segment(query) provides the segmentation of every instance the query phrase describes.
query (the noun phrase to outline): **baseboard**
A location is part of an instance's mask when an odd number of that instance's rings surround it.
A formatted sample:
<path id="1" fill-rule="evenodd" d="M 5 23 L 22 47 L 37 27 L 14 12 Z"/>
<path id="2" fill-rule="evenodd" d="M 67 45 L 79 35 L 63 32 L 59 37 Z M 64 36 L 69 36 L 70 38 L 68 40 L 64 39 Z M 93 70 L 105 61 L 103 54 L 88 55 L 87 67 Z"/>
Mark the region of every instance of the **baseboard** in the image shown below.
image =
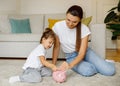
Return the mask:
<path id="1" fill-rule="evenodd" d="M 0 60 L 26 60 L 26 58 L 23 58 L 17 57 L 18 58 L 14 57 L 16 58 L 12 57 L 0 57 Z"/>
<path id="2" fill-rule="evenodd" d="M 63 58 L 58 58 L 57 60 L 61 61 L 65 61 L 67 59 Z M 47 58 L 47 60 L 52 60 L 52 58 Z"/>
<path id="3" fill-rule="evenodd" d="M 14 57 L 16 58 L 12 57 L 0 57 L 0 60 L 26 60 L 26 58 L 18 57 Z M 57 60 L 61 61 L 65 61 L 67 59 L 63 58 L 58 58 Z M 47 58 L 47 60 L 52 60 L 52 58 Z"/>

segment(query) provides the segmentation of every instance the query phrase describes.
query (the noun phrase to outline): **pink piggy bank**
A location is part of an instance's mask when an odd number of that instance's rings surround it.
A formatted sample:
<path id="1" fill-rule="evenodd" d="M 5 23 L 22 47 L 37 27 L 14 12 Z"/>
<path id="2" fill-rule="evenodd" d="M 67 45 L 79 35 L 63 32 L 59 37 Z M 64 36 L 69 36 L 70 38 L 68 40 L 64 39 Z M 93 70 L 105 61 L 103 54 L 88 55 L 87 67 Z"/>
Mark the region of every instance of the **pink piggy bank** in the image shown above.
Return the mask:
<path id="1" fill-rule="evenodd" d="M 53 72 L 52 76 L 54 80 L 58 83 L 61 83 L 65 81 L 66 79 L 66 72 L 64 71 L 57 71 Z"/>

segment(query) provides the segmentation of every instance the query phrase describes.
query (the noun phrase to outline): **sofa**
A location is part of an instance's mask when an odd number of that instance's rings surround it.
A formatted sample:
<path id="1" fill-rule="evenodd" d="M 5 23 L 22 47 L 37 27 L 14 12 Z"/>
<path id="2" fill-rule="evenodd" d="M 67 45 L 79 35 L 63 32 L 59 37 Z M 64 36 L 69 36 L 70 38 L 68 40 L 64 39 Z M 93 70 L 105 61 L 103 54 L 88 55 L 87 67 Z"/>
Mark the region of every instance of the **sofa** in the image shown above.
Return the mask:
<path id="1" fill-rule="evenodd" d="M 60 14 L 54 13 L 56 14 L 30 14 L 32 15 L 25 14 L 27 15 L 21 14 L 4 14 L 0 15 L 0 58 L 26 58 L 32 50 L 33 49 L 39 44 L 40 38 L 45 28 L 48 27 L 49 24 L 48 19 L 63 19 L 65 18 L 65 14 L 63 13 L 58 13 Z M 105 58 L 105 25 L 103 24 L 90 24 L 89 26 L 92 33 L 92 35 L 90 37 L 89 47 L 90 47 L 99 55 L 103 58 Z M 22 33 L 17 32 L 17 33 L 13 31 L 12 33 L 11 30 L 13 28 L 11 24 L 10 19 L 17 19 L 21 20 L 19 19 L 29 19 L 30 30 L 31 30 L 30 32 L 26 33 L 22 32 Z M 45 55 L 49 58 L 52 58 L 52 48 L 47 51 L 47 55 Z M 59 58 L 64 58 L 64 54 L 61 49 L 60 52 Z M 18 26 L 20 27 L 22 26 Z M 23 28 L 19 28 L 21 29 Z"/>

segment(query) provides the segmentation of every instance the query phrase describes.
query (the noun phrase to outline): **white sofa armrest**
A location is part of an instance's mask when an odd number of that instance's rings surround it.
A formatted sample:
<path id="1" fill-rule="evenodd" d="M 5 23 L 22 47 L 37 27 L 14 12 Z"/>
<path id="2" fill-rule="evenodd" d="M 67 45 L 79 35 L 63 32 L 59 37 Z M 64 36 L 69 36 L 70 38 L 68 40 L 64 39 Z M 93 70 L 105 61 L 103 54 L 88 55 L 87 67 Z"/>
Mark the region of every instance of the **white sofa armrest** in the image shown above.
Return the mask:
<path id="1" fill-rule="evenodd" d="M 90 27 L 92 33 L 91 36 L 91 48 L 99 55 L 103 58 L 105 59 L 106 54 L 105 49 L 106 49 L 105 46 L 105 38 L 106 36 L 105 31 L 106 27 L 105 24 L 92 24 Z"/>

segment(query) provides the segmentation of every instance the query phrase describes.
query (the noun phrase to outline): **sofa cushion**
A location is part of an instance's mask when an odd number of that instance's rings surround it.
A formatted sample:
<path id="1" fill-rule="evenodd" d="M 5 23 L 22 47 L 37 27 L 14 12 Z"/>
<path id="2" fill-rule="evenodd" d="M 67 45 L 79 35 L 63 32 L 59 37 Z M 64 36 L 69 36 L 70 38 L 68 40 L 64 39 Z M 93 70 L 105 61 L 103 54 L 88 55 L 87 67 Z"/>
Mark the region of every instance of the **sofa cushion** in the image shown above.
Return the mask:
<path id="1" fill-rule="evenodd" d="M 35 41 L 39 42 L 42 34 L 32 34 L 28 33 L 24 33 L 22 34 L 0 34 L 0 42 L 37 42 Z"/>
<path id="2" fill-rule="evenodd" d="M 90 23 L 92 19 L 92 16 L 88 17 L 82 19 L 82 23 L 88 26 Z"/>
<path id="3" fill-rule="evenodd" d="M 25 15 L 24 14 L 18 15 L 13 14 L 9 15 L 9 20 L 10 18 L 17 19 L 27 19 L 27 17 L 30 21 L 31 32 L 34 34 L 41 34 L 43 32 L 44 18 L 44 14 L 39 14 Z"/>
<path id="4" fill-rule="evenodd" d="M 44 28 L 49 27 L 49 24 L 48 19 L 54 19 L 58 20 L 65 19 L 65 15 L 67 14 L 63 13 L 57 13 L 55 14 L 45 14 L 45 19 Z"/>
<path id="5" fill-rule="evenodd" d="M 63 20 L 61 19 L 48 19 L 48 24 L 49 22 L 48 27 L 52 29 L 52 28 L 56 22 Z"/>
<path id="6" fill-rule="evenodd" d="M 64 19 L 55 19 L 57 18 L 53 19 L 49 18 L 48 21 L 48 27 L 51 28 L 53 27 L 56 22 L 63 20 Z M 88 17 L 82 19 L 82 23 L 88 26 L 89 26 L 90 23 L 92 19 L 92 16 Z"/>
<path id="7" fill-rule="evenodd" d="M 6 33 L 4 34 L 8 33 L 6 34 L 11 33 L 11 29 L 9 21 L 8 16 L 7 14 L 1 14 L 0 17 L 0 33 Z"/>
<path id="8" fill-rule="evenodd" d="M 11 28 L 11 32 L 14 33 L 31 33 L 30 22 L 29 24 L 29 19 L 10 19 Z"/>

